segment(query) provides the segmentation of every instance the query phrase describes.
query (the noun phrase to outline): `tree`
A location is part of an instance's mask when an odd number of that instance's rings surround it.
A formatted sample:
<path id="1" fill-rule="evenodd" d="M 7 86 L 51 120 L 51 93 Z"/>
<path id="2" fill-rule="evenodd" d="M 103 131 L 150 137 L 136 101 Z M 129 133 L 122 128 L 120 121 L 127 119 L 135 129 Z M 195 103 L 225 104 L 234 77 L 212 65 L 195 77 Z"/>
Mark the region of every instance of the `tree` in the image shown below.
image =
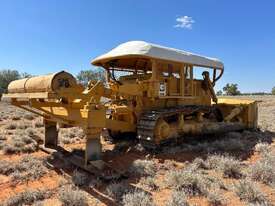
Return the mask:
<path id="1" fill-rule="evenodd" d="M 22 74 L 21 72 L 20 78 L 28 78 L 32 77 L 32 75 L 28 73 L 24 72 Z"/>
<path id="2" fill-rule="evenodd" d="M 272 89 L 272 93 L 271 91 L 272 95 L 275 95 L 275 85 Z"/>
<path id="3" fill-rule="evenodd" d="M 105 81 L 104 72 L 102 69 L 98 69 L 94 70 L 82 70 L 78 73 L 76 77 L 77 77 L 78 82 L 85 86 L 87 86 L 89 81 L 103 81 L 103 82 Z"/>
<path id="4" fill-rule="evenodd" d="M 20 75 L 18 71 L 16 70 L 12 70 L 6 69 L 8 70 L 1 70 L 0 73 L 0 91 L 1 93 L 6 92 L 8 86 L 11 81 L 15 80 L 20 79 L 21 76 Z"/>
<path id="5" fill-rule="evenodd" d="M 218 96 L 220 96 L 224 93 L 220 90 L 216 92 L 217 97 Z"/>
<path id="6" fill-rule="evenodd" d="M 232 95 L 230 96 L 239 95 L 242 93 L 238 90 L 238 84 L 231 84 L 227 83 L 225 87 L 223 88 L 223 92 L 224 91 L 226 95 Z"/>

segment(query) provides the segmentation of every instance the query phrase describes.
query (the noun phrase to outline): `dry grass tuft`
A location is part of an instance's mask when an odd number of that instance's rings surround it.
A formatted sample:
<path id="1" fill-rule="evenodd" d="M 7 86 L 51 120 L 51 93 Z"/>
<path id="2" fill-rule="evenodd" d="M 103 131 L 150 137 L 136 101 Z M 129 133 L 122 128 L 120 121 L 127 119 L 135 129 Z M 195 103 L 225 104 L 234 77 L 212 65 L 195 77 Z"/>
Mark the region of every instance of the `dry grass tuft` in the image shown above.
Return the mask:
<path id="1" fill-rule="evenodd" d="M 60 189 L 58 195 L 59 200 L 61 201 L 63 205 L 70 206 L 87 206 L 88 204 L 88 202 L 86 194 L 78 189 L 73 187 L 74 186 L 69 185 L 67 186 L 65 186 Z"/>
<path id="2" fill-rule="evenodd" d="M 209 169 L 216 169 L 222 172 L 224 176 L 224 177 L 239 178 L 243 176 L 241 162 L 232 157 L 228 156 L 214 155 L 212 155 L 207 158 L 205 166 Z"/>
<path id="3" fill-rule="evenodd" d="M 210 187 L 209 183 L 206 178 L 202 174 L 194 172 L 195 171 L 189 170 L 172 170 L 174 171 L 169 171 L 166 176 L 166 186 L 179 190 L 183 190 L 186 194 L 191 195 L 206 195 L 209 185 Z"/>
<path id="4" fill-rule="evenodd" d="M 208 169 L 208 166 L 204 160 L 200 158 L 195 158 L 191 164 L 190 163 L 188 167 L 192 170 L 203 169 Z"/>
<path id="5" fill-rule="evenodd" d="M 167 172 L 165 179 L 165 186 L 170 187 L 173 189 L 179 190 L 183 191 L 186 195 L 202 195 L 208 197 L 209 194 L 213 200 L 214 198 L 212 194 L 211 196 L 211 191 L 221 189 L 227 190 L 226 186 L 220 178 L 210 176 L 202 170 L 199 170 L 201 167 L 206 168 L 206 163 L 205 163 L 200 159 L 195 159 L 192 163 L 188 164 L 184 169 L 178 170 L 172 170 Z"/>
<path id="6" fill-rule="evenodd" d="M 16 164 L 16 171 L 11 174 L 13 180 L 18 181 L 26 181 L 38 179 L 45 175 L 46 174 L 48 170 L 45 166 L 43 160 L 41 159 L 30 156 L 26 156 Z"/>
<path id="7" fill-rule="evenodd" d="M 40 128 L 44 127 L 44 123 L 43 123 L 42 119 L 38 118 L 40 119 L 36 119 L 33 124 L 34 124 L 34 127 L 39 128 Z"/>
<path id="8" fill-rule="evenodd" d="M 263 182 L 263 183 L 268 184 L 274 187 L 275 185 L 275 155 L 270 152 L 268 153 L 262 153 L 264 154 L 261 159 L 260 159 L 252 165 L 249 167 L 247 175 L 250 177 L 251 177 L 251 179 Z"/>
<path id="9" fill-rule="evenodd" d="M 111 197 L 112 198 L 117 201 L 121 201 L 121 200 L 123 196 L 129 189 L 125 184 L 121 183 L 113 183 L 109 184 L 106 188 L 106 191 L 107 195 Z"/>
<path id="10" fill-rule="evenodd" d="M 35 129 L 33 128 L 27 128 L 25 131 L 26 135 L 33 139 L 34 140 L 38 143 L 41 143 L 42 141 L 42 139 L 40 135 L 38 134 L 37 133 Z"/>
<path id="11" fill-rule="evenodd" d="M 169 200 L 167 201 L 166 206 L 188 206 L 191 205 L 187 202 L 185 192 L 181 190 L 173 190 L 173 191 Z"/>
<path id="12" fill-rule="evenodd" d="M 8 130 L 15 130 L 17 128 L 17 124 L 13 122 L 9 122 L 11 123 L 6 124 L 5 129 Z"/>
<path id="13" fill-rule="evenodd" d="M 155 178 L 150 176 L 146 177 L 143 177 L 141 178 L 139 183 L 145 188 L 152 191 L 157 190 L 158 187 L 155 182 Z"/>
<path id="14" fill-rule="evenodd" d="M 207 195 L 206 194 L 208 200 L 211 205 L 216 206 L 226 205 L 226 201 L 224 197 L 223 196 L 223 195 L 220 190 L 212 190 L 208 192 Z"/>
<path id="15" fill-rule="evenodd" d="M 25 156 L 19 161 L 18 162 L 0 161 L 0 174 L 9 175 L 10 175 L 13 181 L 26 181 L 38 179 L 45 175 L 46 174 L 48 170 L 47 169 L 44 165 L 43 160 L 30 156 Z"/>
<path id="16" fill-rule="evenodd" d="M 259 152 L 259 153 L 263 154 L 271 152 L 271 146 L 269 144 L 260 142 L 261 143 L 257 143 L 255 146 L 255 151 Z"/>
<path id="17" fill-rule="evenodd" d="M 18 129 L 19 129 L 23 130 L 28 128 L 32 126 L 31 125 L 30 123 L 20 121 L 19 123 L 18 121 L 17 128 Z"/>
<path id="18" fill-rule="evenodd" d="M 122 205 L 127 206 L 155 206 L 151 197 L 151 196 L 142 191 L 133 191 L 135 192 L 130 192 L 126 194 L 123 196 Z"/>
<path id="19" fill-rule="evenodd" d="M 4 160 L 0 160 L 0 174 L 7 175 L 11 174 L 12 173 L 16 170 L 15 165 L 11 162 Z"/>
<path id="20" fill-rule="evenodd" d="M 26 113 L 24 116 L 24 119 L 31 120 L 32 120 L 36 117 L 34 115 L 30 113 Z"/>
<path id="21" fill-rule="evenodd" d="M 16 115 L 15 115 L 10 118 L 15 121 L 22 119 L 21 118 L 21 117 Z"/>
<path id="22" fill-rule="evenodd" d="M 251 181 L 247 179 L 243 179 L 245 180 L 240 180 L 239 183 L 235 184 L 234 188 L 235 192 L 239 197 L 242 200 L 246 201 L 250 203 L 255 203 L 263 205 L 268 205 L 268 201 L 267 200 L 262 192 L 256 184 L 256 183 Z"/>
<path id="23" fill-rule="evenodd" d="M 40 201 L 45 199 L 51 196 L 51 194 L 49 191 L 41 190 L 26 190 L 26 191 L 19 193 L 14 196 L 10 197 L 9 199 L 5 201 L 3 205 L 6 206 L 10 206 L 27 205 L 31 205 L 37 201 Z"/>
<path id="24" fill-rule="evenodd" d="M 69 144 L 74 143 L 84 138 L 85 136 L 85 135 L 82 129 L 78 127 L 74 127 L 70 128 L 62 128 L 60 131 L 60 142 L 64 144 Z"/>
<path id="25" fill-rule="evenodd" d="M 4 143 L 2 149 L 5 154 L 23 153 L 28 153 L 32 152 L 37 151 L 38 147 L 38 145 L 36 141 L 29 137 L 25 135 L 24 136 L 20 136 L 19 134 L 17 135 L 15 135 L 10 138 L 10 141 Z"/>
<path id="26" fill-rule="evenodd" d="M 8 140 L 6 139 L 8 138 L 4 135 L 0 135 L 0 141 Z"/>
<path id="27" fill-rule="evenodd" d="M 154 176 L 156 174 L 157 170 L 156 164 L 151 160 L 135 160 L 132 164 L 129 170 L 132 173 L 139 175 L 145 175 Z"/>

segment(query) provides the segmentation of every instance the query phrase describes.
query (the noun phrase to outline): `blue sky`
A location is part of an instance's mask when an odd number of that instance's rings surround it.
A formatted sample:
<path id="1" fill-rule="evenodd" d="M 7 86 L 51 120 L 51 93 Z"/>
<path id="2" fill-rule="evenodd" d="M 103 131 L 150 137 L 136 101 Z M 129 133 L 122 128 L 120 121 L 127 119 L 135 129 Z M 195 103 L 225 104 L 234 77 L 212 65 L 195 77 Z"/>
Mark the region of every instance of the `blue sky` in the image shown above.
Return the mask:
<path id="1" fill-rule="evenodd" d="M 64 69 L 75 74 L 82 69 L 91 69 L 90 60 L 125 41 L 134 40 L 142 40 L 218 58 L 225 63 L 225 73 L 222 79 L 217 83 L 217 90 L 227 83 L 238 83 L 242 92 L 263 91 L 270 91 L 275 84 L 275 1 L 271 0 L 260 1 L 242 0 L 172 0 L 168 1 L 154 0 L 140 0 L 136 1 L 130 0 L 78 0 L 0 0 L 0 69 L 15 69 L 33 74 L 43 74 Z"/>

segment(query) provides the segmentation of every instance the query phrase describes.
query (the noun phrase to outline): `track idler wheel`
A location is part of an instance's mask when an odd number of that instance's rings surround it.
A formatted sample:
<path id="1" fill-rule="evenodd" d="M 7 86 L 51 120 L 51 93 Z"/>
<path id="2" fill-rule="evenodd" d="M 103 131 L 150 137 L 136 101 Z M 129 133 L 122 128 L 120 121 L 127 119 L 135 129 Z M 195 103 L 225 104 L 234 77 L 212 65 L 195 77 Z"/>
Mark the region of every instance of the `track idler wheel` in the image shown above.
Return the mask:
<path id="1" fill-rule="evenodd" d="M 163 140 L 169 139 L 168 138 L 170 134 L 170 126 L 165 120 L 161 119 L 159 119 L 155 127 L 154 134 L 155 141 L 159 143 L 160 142 Z"/>

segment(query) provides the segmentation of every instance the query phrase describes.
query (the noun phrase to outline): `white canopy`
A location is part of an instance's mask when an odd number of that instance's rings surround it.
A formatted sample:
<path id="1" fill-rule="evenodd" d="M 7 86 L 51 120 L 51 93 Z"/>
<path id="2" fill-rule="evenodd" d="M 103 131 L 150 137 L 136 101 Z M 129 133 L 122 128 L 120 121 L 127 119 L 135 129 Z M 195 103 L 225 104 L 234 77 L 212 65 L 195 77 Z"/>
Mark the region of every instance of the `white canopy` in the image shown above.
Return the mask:
<path id="1" fill-rule="evenodd" d="M 131 41 L 121 44 L 107 53 L 104 54 L 94 59 L 92 62 L 93 65 L 101 66 L 110 61 L 115 59 L 135 57 L 150 58 L 165 60 L 189 64 L 197 66 L 212 68 L 219 69 L 223 70 L 224 66 L 220 60 L 203 56 L 180 50 L 166 47 L 142 41 Z"/>

